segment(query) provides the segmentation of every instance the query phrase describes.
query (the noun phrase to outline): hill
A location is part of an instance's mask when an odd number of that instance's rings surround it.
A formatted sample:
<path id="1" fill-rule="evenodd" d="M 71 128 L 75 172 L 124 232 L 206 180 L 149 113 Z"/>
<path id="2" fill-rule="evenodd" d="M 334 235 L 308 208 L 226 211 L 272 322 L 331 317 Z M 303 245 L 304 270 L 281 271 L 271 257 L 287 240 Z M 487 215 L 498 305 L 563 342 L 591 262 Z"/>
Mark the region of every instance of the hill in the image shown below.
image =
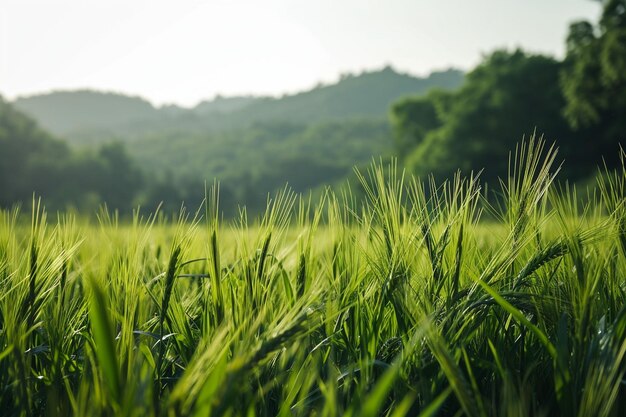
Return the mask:
<path id="1" fill-rule="evenodd" d="M 155 201 L 194 201 L 201 197 L 204 181 L 211 182 L 215 177 L 221 181 L 223 208 L 231 210 L 238 204 L 245 204 L 252 212 L 259 212 L 264 206 L 267 194 L 287 184 L 296 192 L 305 192 L 323 185 L 340 182 L 352 172 L 352 166 L 366 164 L 373 158 L 392 153 L 393 148 L 389 124 L 383 119 L 349 120 L 308 125 L 280 122 L 256 122 L 245 128 L 219 132 L 208 132 L 193 134 L 174 133 L 150 136 L 128 143 L 128 151 L 144 171 L 146 176 L 164 185 L 169 184 L 175 188 L 160 187 L 148 200 Z"/>
<path id="2" fill-rule="evenodd" d="M 308 91 L 278 98 L 245 96 L 239 97 L 217 97 L 209 101 L 204 101 L 193 108 L 184 108 L 172 106 L 157 108 L 143 98 L 91 91 L 64 91 L 19 98 L 14 102 L 15 106 L 37 120 L 43 127 L 73 143 L 83 144 L 96 143 L 115 139 L 127 141 L 159 133 L 194 133 L 212 131 L 220 131 L 243 128 L 260 121 L 272 121 L 311 124 L 356 118 L 374 117 L 379 118 L 386 117 L 390 104 L 401 97 L 422 94 L 432 89 L 454 89 L 460 86 L 463 80 L 463 72 L 452 69 L 433 73 L 424 78 L 398 73 L 389 66 L 381 70 L 352 75 L 344 75 L 337 83 L 319 86 Z"/>
<path id="3" fill-rule="evenodd" d="M 142 181 L 141 173 L 135 168 L 122 147 L 115 145 L 106 145 L 93 152 L 78 152 L 71 149 L 67 144 L 40 128 L 36 122 L 16 109 L 0 97 L 0 208 L 6 208 L 19 203 L 29 205 L 34 195 L 43 197 L 48 209 L 60 209 L 72 206 L 92 209 L 100 203 L 106 201 L 110 207 L 130 207 L 134 196 Z"/>
<path id="4" fill-rule="evenodd" d="M 39 128 L 35 122 L 15 109 L 11 105 L 0 98 L 0 207 L 6 207 L 17 201 L 23 201 L 32 197 L 32 191 L 40 182 L 49 180 L 55 174 L 57 161 L 69 158 L 69 150 L 66 144 L 56 140 L 47 133 Z M 33 189 L 28 185 L 33 184 Z"/>
<path id="5" fill-rule="evenodd" d="M 250 96 L 242 96 L 224 97 L 219 95 L 214 98 L 215 99 L 202 101 L 191 110 L 198 115 L 207 115 L 220 114 L 222 115 L 238 111 L 262 99 L 262 97 Z"/>
<path id="6" fill-rule="evenodd" d="M 146 181 L 135 196 L 146 207 L 163 200 L 167 209 L 176 209 L 181 199 L 191 204 L 201 200 L 205 181 L 220 180 L 222 185 L 224 207 L 245 204 L 253 211 L 262 210 L 267 193 L 288 184 L 296 191 L 303 192 L 341 181 L 352 172 L 352 166 L 367 164 L 372 158 L 393 154 L 393 145 L 387 114 L 391 103 L 402 97 L 423 94 L 432 89 L 454 89 L 462 83 L 463 74 L 456 70 L 438 72 L 422 78 L 399 73 L 388 67 L 381 70 L 342 76 L 338 83 L 317 86 L 311 90 L 278 98 L 245 96 L 216 98 L 199 103 L 195 108 L 185 108 L 174 105 L 156 107 L 142 98 L 93 91 L 59 92 L 17 99 L 14 105 L 38 120 L 41 125 L 74 145 L 95 147 L 112 142 L 122 142 L 129 155 L 141 170 Z"/>
<path id="7" fill-rule="evenodd" d="M 436 72 L 425 78 L 420 78 L 396 72 L 391 66 L 378 71 L 365 72 L 358 75 L 344 75 L 338 83 L 317 87 L 309 91 L 276 99 L 270 98 L 258 101 L 244 108 L 233 116 L 245 121 L 282 120 L 303 123 L 313 123 L 340 120 L 350 118 L 385 117 L 392 103 L 403 96 L 421 95 L 434 88 L 447 89 L 455 89 L 460 86 L 463 80 L 463 73 L 457 70 L 449 70 L 442 72 Z"/>
<path id="8" fill-rule="evenodd" d="M 133 97 L 120 94 L 100 92 L 88 90 L 79 90 L 77 91 L 56 91 L 51 93 L 19 98 L 13 103 L 15 107 L 37 120 L 41 126 L 56 135 L 68 135 L 87 130 L 106 130 L 118 126 L 136 122 L 149 122 L 158 118 L 158 112 L 152 104 L 139 97 Z"/>

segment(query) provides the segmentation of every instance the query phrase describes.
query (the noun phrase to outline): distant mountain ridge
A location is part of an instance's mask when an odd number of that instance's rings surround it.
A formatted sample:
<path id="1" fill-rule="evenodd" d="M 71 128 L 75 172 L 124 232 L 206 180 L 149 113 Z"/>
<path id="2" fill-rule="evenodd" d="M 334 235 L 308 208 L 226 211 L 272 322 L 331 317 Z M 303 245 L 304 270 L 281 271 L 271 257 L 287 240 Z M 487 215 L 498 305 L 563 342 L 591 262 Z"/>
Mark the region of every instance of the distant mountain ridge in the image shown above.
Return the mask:
<path id="1" fill-rule="evenodd" d="M 219 95 L 211 100 L 206 100 L 201 102 L 191 109 L 195 113 L 200 115 L 217 114 L 226 114 L 241 110 L 246 107 L 258 101 L 263 99 L 263 97 L 257 96 L 241 96 L 223 97 Z"/>
<path id="2" fill-rule="evenodd" d="M 239 117 L 244 116 L 252 121 L 279 120 L 286 114 L 291 122 L 310 123 L 333 121 L 349 118 L 375 117 L 386 116 L 391 104 L 399 98 L 409 95 L 420 95 L 433 88 L 454 89 L 460 86 L 463 80 L 463 72 L 456 70 L 449 70 L 442 72 L 434 72 L 424 79 L 397 72 L 389 66 L 379 71 L 365 72 L 358 75 L 345 75 L 335 84 L 319 86 L 309 91 L 276 99 L 271 98 L 256 102 L 240 111 Z"/>
<path id="3" fill-rule="evenodd" d="M 44 128 L 57 135 L 64 135 L 70 132 L 87 128 L 99 129 L 111 126 L 124 124 L 139 120 L 149 120 L 155 117 L 157 111 L 151 103 L 142 98 L 115 93 L 86 90 L 78 90 L 74 91 L 56 91 L 45 94 L 40 94 L 16 99 L 13 104 L 17 108 L 35 119 Z"/>
<path id="4" fill-rule="evenodd" d="M 265 207 L 268 192 L 281 188 L 288 183 L 292 190 L 303 193 L 341 182 L 350 175 L 354 166 L 363 166 L 373 159 L 393 155 L 393 140 L 387 116 L 392 102 L 406 96 L 422 95 L 433 89 L 456 89 L 463 81 L 463 73 L 457 70 L 436 72 L 422 78 L 399 73 L 388 67 L 380 70 L 342 76 L 337 83 L 316 86 L 308 91 L 277 97 L 241 96 L 220 97 L 201 102 L 191 109 L 172 104 L 159 107 L 140 97 L 86 90 L 56 92 L 20 98 L 14 101 L 14 107 L 28 116 L 34 129 L 42 128 L 72 144 L 93 149 L 75 151 L 61 141 L 54 142 L 64 149 L 64 156 L 51 159 L 60 161 L 59 176 L 51 171 L 35 177 L 29 171 L 20 177 L 42 178 L 53 183 L 47 188 L 57 193 L 59 206 L 71 201 L 90 205 L 97 197 L 121 207 L 118 190 L 127 189 L 140 203 L 153 204 L 164 201 L 168 210 L 177 210 L 182 199 L 188 203 L 201 200 L 204 181 L 220 180 L 223 206 L 235 214 L 237 205 L 244 204 L 254 213 Z M 23 165 L 24 158 L 18 158 L 6 148 L 4 166 Z M 79 194 L 85 190 L 91 190 L 91 200 Z M 134 184 L 123 186 L 111 185 L 135 180 Z M 120 160 L 127 169 L 117 169 Z M 23 200 L 9 196 L 6 201 Z M 129 193 L 127 202 L 134 200 Z M 107 181 L 117 175 L 113 183 Z"/>
<path id="5" fill-rule="evenodd" d="M 34 118 L 42 127 L 73 143 L 85 144 L 105 141 L 113 139 L 130 140 L 159 132 L 190 132 L 221 131 L 245 127 L 257 122 L 276 121 L 311 124 L 367 117 L 385 117 L 392 102 L 404 96 L 424 94 L 432 88 L 449 89 L 459 88 L 463 80 L 463 73 L 456 69 L 434 72 L 423 78 L 396 72 L 391 66 L 379 70 L 353 75 L 344 75 L 337 83 L 318 86 L 310 90 L 278 98 L 250 96 L 228 97 L 218 96 L 212 100 L 204 101 L 193 108 L 186 108 L 173 105 L 157 107 L 140 97 L 86 90 L 55 92 L 18 98 L 13 103 L 17 108 Z"/>

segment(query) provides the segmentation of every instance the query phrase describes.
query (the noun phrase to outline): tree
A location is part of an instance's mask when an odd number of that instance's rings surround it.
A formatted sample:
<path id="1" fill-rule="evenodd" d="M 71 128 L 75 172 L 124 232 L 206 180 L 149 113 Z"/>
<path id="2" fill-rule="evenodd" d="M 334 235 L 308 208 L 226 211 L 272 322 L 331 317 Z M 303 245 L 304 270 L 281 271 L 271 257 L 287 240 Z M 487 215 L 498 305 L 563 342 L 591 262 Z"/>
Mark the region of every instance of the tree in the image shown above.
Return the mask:
<path id="1" fill-rule="evenodd" d="M 603 2 L 603 11 L 597 26 L 585 21 L 573 23 L 570 27 L 567 42 L 567 55 L 561 77 L 561 83 L 566 101 L 564 113 L 571 127 L 591 138 L 585 149 L 586 153 L 593 151 L 601 153 L 611 165 L 617 163 L 617 142 L 623 139 L 626 129 L 626 0 L 609 0 Z"/>
<path id="2" fill-rule="evenodd" d="M 390 118 L 392 127 L 396 150 L 401 160 L 404 159 L 411 150 L 422 143 L 428 132 L 436 129 L 442 126 L 446 115 L 449 109 L 453 93 L 448 92 L 441 90 L 433 90 L 425 96 L 406 98 L 396 103 L 392 106 Z"/>
<path id="3" fill-rule="evenodd" d="M 111 207 L 127 209 L 132 207 L 133 201 L 142 183 L 142 176 L 126 153 L 122 145 L 118 144 L 103 146 L 97 155 L 89 153 L 81 154 L 72 151 L 69 147 L 40 128 L 34 121 L 0 98 L 0 207 L 8 207 L 17 203 L 30 204 L 34 195 L 42 197 L 49 210 L 63 209 L 68 206 L 81 207 L 107 202 Z"/>
<path id="4" fill-rule="evenodd" d="M 6 207 L 18 202 L 30 201 L 34 192 L 48 191 L 41 188 L 46 185 L 40 181 L 53 182 L 58 178 L 58 163 L 67 158 L 70 153 L 69 149 L 62 143 L 56 140 L 39 128 L 34 121 L 18 111 L 0 97 L 0 207 Z"/>
<path id="5" fill-rule="evenodd" d="M 457 168 L 464 171 L 486 169 L 483 178 L 490 180 L 506 174 L 508 165 L 508 153 L 522 138 L 535 132 L 542 133 L 550 140 L 559 138 L 564 148 L 570 148 L 567 140 L 572 140 L 568 126 L 562 115 L 564 101 L 559 85 L 560 63 L 549 57 L 538 55 L 529 55 L 520 50 L 510 51 L 499 50 L 486 57 L 481 64 L 468 74 L 464 86 L 449 98 L 448 110 L 442 120 L 441 126 L 427 132 L 413 152 L 407 157 L 406 164 L 415 172 L 423 175 L 432 173 L 440 177 L 449 177 Z"/>
<path id="6" fill-rule="evenodd" d="M 98 155 L 100 171 L 96 186 L 101 192 L 102 196 L 109 206 L 116 208 L 132 207 L 134 197 L 138 192 L 143 184 L 143 180 L 141 172 L 136 168 L 133 162 L 127 154 L 124 147 L 121 143 L 116 142 L 104 145 L 100 148 Z"/>

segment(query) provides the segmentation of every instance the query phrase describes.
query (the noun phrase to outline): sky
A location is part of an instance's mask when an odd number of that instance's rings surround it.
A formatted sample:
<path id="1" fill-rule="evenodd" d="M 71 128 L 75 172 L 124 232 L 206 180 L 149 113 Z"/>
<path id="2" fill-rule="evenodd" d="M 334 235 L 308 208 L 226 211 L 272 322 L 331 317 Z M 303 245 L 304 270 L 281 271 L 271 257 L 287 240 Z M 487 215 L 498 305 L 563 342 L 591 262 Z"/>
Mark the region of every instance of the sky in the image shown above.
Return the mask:
<path id="1" fill-rule="evenodd" d="M 190 106 L 219 94 L 224 96 L 250 94 L 276 96 L 309 89 L 321 82 L 334 82 L 344 73 L 357 73 L 390 65 L 400 71 L 422 76 L 434 71 L 453 67 L 467 70 L 478 64 L 484 55 L 496 49 L 521 47 L 530 52 L 547 54 L 560 58 L 564 56 L 564 43 L 569 22 L 582 19 L 597 21 L 600 11 L 599 3 L 586 0 L 203 0 L 0 0 L 0 94 L 9 100 L 19 96 L 56 90 L 88 88 L 142 96 L 158 105 L 171 104 Z"/>

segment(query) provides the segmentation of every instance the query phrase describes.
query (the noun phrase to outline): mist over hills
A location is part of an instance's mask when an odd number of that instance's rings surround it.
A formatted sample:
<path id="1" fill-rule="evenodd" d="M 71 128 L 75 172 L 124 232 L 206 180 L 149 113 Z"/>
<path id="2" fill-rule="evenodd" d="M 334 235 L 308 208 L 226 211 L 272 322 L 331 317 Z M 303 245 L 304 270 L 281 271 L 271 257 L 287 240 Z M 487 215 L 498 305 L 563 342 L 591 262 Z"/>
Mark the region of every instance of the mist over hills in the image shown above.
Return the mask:
<path id="1" fill-rule="evenodd" d="M 100 92 L 89 90 L 78 90 L 74 91 L 56 91 L 51 93 L 35 95 L 16 99 L 13 104 L 17 108 L 33 118 L 44 128 L 58 136 L 70 136 L 85 129 L 104 130 L 113 127 L 141 121 L 151 121 L 157 117 L 158 111 L 151 103 L 142 98 L 123 95 L 118 93 Z"/>
<path id="2" fill-rule="evenodd" d="M 192 110 L 195 113 L 201 115 L 225 114 L 237 111 L 242 109 L 245 107 L 263 99 L 263 97 L 250 95 L 248 96 L 230 96 L 226 97 L 219 95 L 211 100 L 204 100 L 197 104 Z"/>
<path id="3" fill-rule="evenodd" d="M 424 78 L 399 73 L 390 67 L 386 67 L 382 70 L 343 75 L 337 83 L 318 86 L 308 91 L 276 98 L 251 96 L 229 97 L 218 96 L 211 100 L 203 101 L 193 108 L 186 108 L 173 105 L 156 107 L 143 98 L 88 90 L 70 91 L 61 91 L 18 98 L 12 103 L 20 110 L 34 118 L 42 127 L 74 144 L 94 144 L 115 139 L 125 141 L 159 133 L 220 131 L 243 128 L 257 122 L 278 121 L 307 124 L 368 117 L 385 118 L 391 103 L 403 96 L 422 94 L 433 88 L 454 89 L 460 86 L 463 80 L 463 72 L 453 69 L 435 72 Z"/>
<path id="4" fill-rule="evenodd" d="M 75 179 L 92 176 L 87 166 L 98 166 L 97 180 L 73 188 L 91 193 L 91 201 L 116 201 L 115 188 L 124 181 L 119 176 L 135 180 L 124 187 L 134 190 L 135 200 L 125 197 L 129 204 L 134 203 L 150 208 L 164 200 L 166 210 L 176 211 L 183 200 L 194 207 L 203 199 L 204 181 L 221 181 L 222 200 L 227 211 L 242 203 L 252 211 L 262 210 L 269 193 L 288 184 L 295 192 L 306 192 L 326 185 L 342 183 L 355 166 L 368 164 L 372 159 L 393 154 L 394 150 L 388 115 L 391 104 L 404 97 L 423 95 L 433 89 L 453 91 L 463 83 L 464 73 L 453 69 L 433 73 L 422 78 L 396 72 L 390 66 L 380 70 L 344 75 L 335 84 L 319 85 L 309 91 L 278 97 L 247 96 L 217 97 L 202 102 L 191 108 L 169 105 L 157 107 L 144 98 L 115 93 L 86 90 L 61 91 L 18 98 L 10 105 L 30 118 L 54 137 L 71 145 L 59 161 L 59 185 L 73 182 L 71 173 L 80 172 Z M 59 201 L 79 201 L 73 195 L 56 193 Z"/>

